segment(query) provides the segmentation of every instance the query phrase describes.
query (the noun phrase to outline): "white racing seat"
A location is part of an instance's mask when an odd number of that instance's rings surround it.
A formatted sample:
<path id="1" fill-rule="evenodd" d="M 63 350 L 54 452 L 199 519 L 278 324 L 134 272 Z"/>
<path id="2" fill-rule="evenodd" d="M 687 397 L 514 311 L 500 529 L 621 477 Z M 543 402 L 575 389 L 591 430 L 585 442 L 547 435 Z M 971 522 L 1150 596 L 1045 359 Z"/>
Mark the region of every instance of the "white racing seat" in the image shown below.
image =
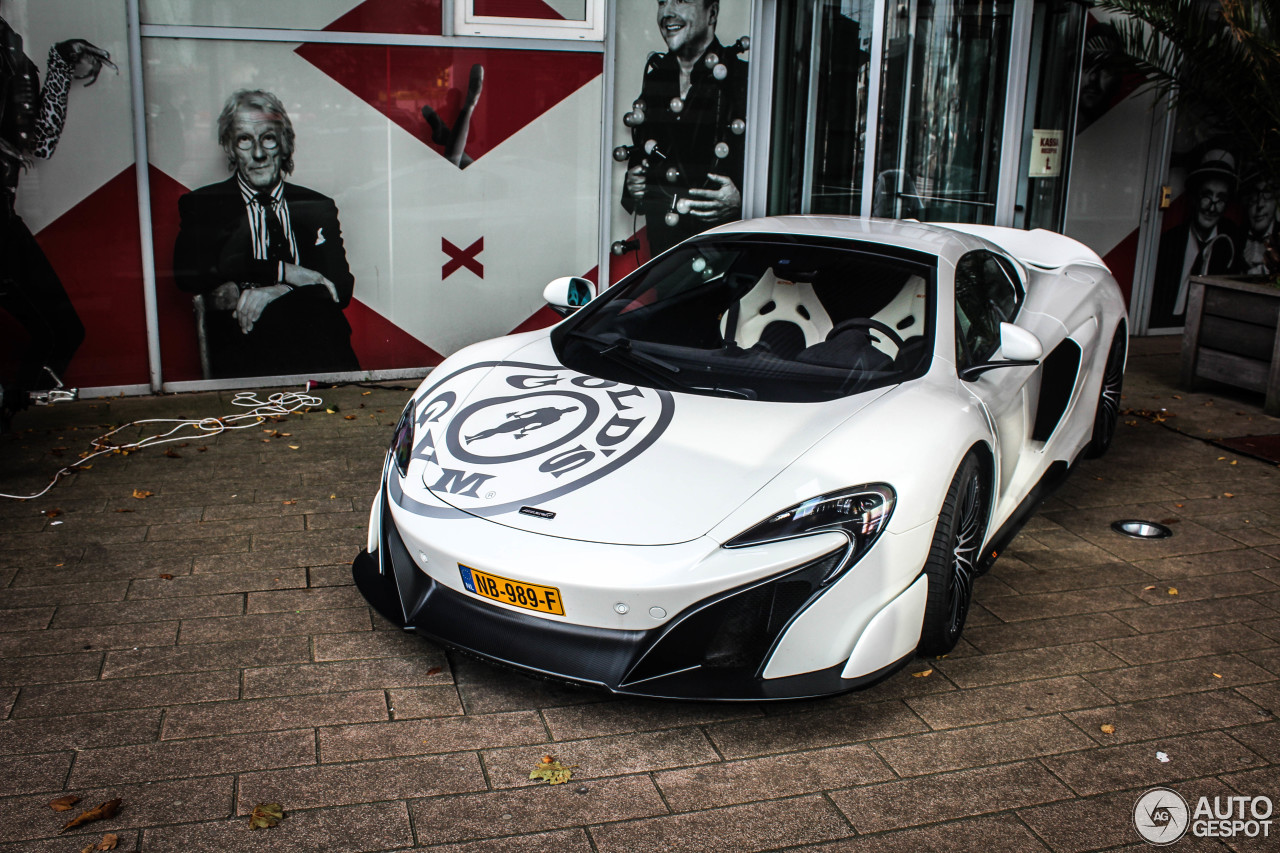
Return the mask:
<path id="1" fill-rule="evenodd" d="M 795 337 L 794 332 L 784 328 L 788 325 L 795 326 L 804 341 L 792 349 L 798 350 L 825 340 L 833 325 L 810 283 L 789 281 L 778 277 L 770 267 L 753 288 L 744 295 L 721 319 L 721 332 L 724 338 L 743 348 L 750 348 L 765 339 L 767 344 L 778 337 Z M 777 328 L 771 328 L 775 324 L 782 324 Z M 794 353 L 778 353 L 784 355 L 794 355 Z"/>

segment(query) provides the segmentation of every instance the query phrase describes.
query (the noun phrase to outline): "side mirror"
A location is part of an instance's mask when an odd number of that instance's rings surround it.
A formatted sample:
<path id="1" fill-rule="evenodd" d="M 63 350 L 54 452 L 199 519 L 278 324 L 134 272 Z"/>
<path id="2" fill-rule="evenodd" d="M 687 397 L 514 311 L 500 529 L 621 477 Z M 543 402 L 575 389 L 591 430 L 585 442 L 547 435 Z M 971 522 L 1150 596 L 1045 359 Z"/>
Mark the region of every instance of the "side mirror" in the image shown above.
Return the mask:
<path id="1" fill-rule="evenodd" d="M 580 277 L 561 277 L 552 281 L 544 288 L 543 298 L 553 310 L 562 316 L 568 316 L 596 296 L 596 286 L 588 280 Z"/>
<path id="2" fill-rule="evenodd" d="M 1033 366 L 1039 363 L 1039 359 L 1043 356 L 1043 345 L 1034 334 L 1010 323 L 1002 322 L 1000 326 L 1000 352 L 1006 358 L 998 361 L 988 361 L 962 369 L 958 376 L 965 381 L 970 381 L 991 370 L 1007 367 Z"/>

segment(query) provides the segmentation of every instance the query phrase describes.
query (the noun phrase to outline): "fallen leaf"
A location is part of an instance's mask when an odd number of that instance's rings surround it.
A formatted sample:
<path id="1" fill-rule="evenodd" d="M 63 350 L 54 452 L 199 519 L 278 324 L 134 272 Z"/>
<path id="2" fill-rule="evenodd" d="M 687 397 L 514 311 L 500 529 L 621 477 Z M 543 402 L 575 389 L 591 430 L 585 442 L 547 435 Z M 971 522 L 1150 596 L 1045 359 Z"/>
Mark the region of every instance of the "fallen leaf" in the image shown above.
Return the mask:
<path id="1" fill-rule="evenodd" d="M 292 500 L 286 500 L 281 503 L 284 505 L 294 505 L 298 504 L 296 499 Z"/>
<path id="2" fill-rule="evenodd" d="M 1176 587 L 1170 587 L 1167 591 L 1169 595 L 1178 595 L 1178 591 Z"/>
<path id="3" fill-rule="evenodd" d="M 331 407 L 327 407 L 325 411 L 330 414 L 338 413 L 339 409 L 336 405 Z"/>
<path id="4" fill-rule="evenodd" d="M 96 845 L 91 845 L 81 852 L 86 853 L 86 851 L 108 851 L 116 849 L 118 842 L 118 836 L 112 833 L 106 833 L 103 837 Z"/>
<path id="5" fill-rule="evenodd" d="M 933 669 L 928 669 L 912 673 L 912 676 L 917 678 L 928 677 L 933 673 Z"/>
<path id="6" fill-rule="evenodd" d="M 178 444 L 178 447 L 183 448 L 185 448 L 189 446 L 189 442 L 182 442 Z"/>
<path id="7" fill-rule="evenodd" d="M 174 575 L 167 573 L 163 573 L 159 575 L 159 579 L 170 580 L 174 579 Z"/>
<path id="8" fill-rule="evenodd" d="M 136 511 L 131 508 L 118 508 L 113 511 L 120 513 L 131 513 Z"/>
<path id="9" fill-rule="evenodd" d="M 566 766 L 562 764 L 552 756 L 544 755 L 543 760 L 529 775 L 530 780 L 544 780 L 553 785 L 561 784 L 568 781 L 572 778 L 572 769 L 577 767 L 577 765 Z"/>
<path id="10" fill-rule="evenodd" d="M 364 393 L 363 391 L 361 396 L 368 396 L 372 394 L 372 392 L 370 391 L 365 391 Z"/>
<path id="11" fill-rule="evenodd" d="M 169 458 L 182 458 L 181 454 L 172 449 L 167 449 L 164 455 Z"/>
<path id="12" fill-rule="evenodd" d="M 132 492 L 132 497 L 141 500 L 146 499 L 152 496 L 153 492 L 147 490 L 135 489 Z"/>
<path id="13" fill-rule="evenodd" d="M 429 668 L 426 674 L 430 676 L 438 674 L 442 671 L 442 667 L 437 666 Z"/>
<path id="14" fill-rule="evenodd" d="M 1212 673 L 1213 677 L 1220 679 L 1223 677 L 1223 676 L 1215 672 L 1216 673 Z"/>
<path id="15" fill-rule="evenodd" d="M 1114 734 L 1116 730 L 1115 726 L 1111 724 L 1104 724 L 1099 727 L 1101 731 L 1106 734 Z"/>
<path id="16" fill-rule="evenodd" d="M 63 515 L 63 511 L 59 508 L 52 508 L 45 511 L 44 514 L 47 518 L 55 518 L 59 516 Z"/>
<path id="17" fill-rule="evenodd" d="M 357 415 L 345 415 L 344 418 L 346 420 L 353 420 L 357 419 Z"/>
<path id="18" fill-rule="evenodd" d="M 197 451 L 203 453 L 203 452 L 207 452 L 208 448 L 207 446 L 197 447 Z"/>
<path id="19" fill-rule="evenodd" d="M 80 797 L 73 795 L 67 795 L 53 800 L 48 803 L 49 807 L 55 811 L 60 812 L 70 810 L 74 805 L 80 801 Z"/>
<path id="20" fill-rule="evenodd" d="M 1155 585 L 1149 585 L 1145 587 L 1144 586 L 1144 590 L 1152 590 L 1156 589 Z"/>
<path id="21" fill-rule="evenodd" d="M 250 815 L 250 829 L 268 828 L 276 825 L 284 816 L 282 808 L 279 804 L 273 803 L 257 804 Z"/>
<path id="22" fill-rule="evenodd" d="M 330 494 L 329 497 L 330 500 L 335 500 L 336 498 L 336 494 Z"/>
<path id="23" fill-rule="evenodd" d="M 1233 498 L 1235 494 L 1228 492 L 1224 492 L 1224 497 L 1229 498 Z"/>
<path id="24" fill-rule="evenodd" d="M 1184 504 L 1178 503 L 1174 505 L 1178 508 L 1183 508 L 1184 506 Z"/>
<path id="25" fill-rule="evenodd" d="M 92 809 L 87 810 L 71 820 L 59 831 L 60 833 L 89 822 L 113 817 L 118 811 L 122 803 L 121 797 L 100 804 Z"/>
<path id="26" fill-rule="evenodd" d="M 293 450 L 297 450 L 301 447 L 297 445 L 288 445 L 289 449 Z"/>

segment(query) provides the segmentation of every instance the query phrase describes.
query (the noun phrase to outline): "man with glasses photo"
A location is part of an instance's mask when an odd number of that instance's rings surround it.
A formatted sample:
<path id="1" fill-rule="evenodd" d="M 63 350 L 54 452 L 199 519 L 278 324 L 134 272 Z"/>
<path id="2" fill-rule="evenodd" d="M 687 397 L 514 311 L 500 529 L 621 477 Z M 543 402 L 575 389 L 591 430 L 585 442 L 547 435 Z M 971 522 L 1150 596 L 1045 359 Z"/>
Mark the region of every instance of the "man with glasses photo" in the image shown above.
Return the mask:
<path id="1" fill-rule="evenodd" d="M 174 251 L 174 275 L 180 290 L 203 296 L 204 330 L 210 378 L 274 375 L 320 374 L 357 371 L 360 365 L 350 343 L 351 329 L 343 313 L 352 296 L 354 280 L 347 263 L 336 206 L 333 200 L 315 191 L 282 180 L 293 171 L 294 130 L 283 104 L 274 94 L 261 90 L 240 90 L 229 97 L 218 120 L 218 139 L 233 175 L 228 180 L 189 192 L 178 200 L 181 223 Z"/>

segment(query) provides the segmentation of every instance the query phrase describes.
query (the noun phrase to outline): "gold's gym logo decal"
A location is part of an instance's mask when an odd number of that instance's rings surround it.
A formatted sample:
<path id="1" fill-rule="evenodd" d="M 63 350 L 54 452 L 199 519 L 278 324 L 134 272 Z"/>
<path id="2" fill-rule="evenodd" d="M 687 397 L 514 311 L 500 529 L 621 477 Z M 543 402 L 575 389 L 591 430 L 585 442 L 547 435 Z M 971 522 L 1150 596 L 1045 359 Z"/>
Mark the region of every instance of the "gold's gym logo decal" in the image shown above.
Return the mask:
<path id="1" fill-rule="evenodd" d="M 442 500 L 476 515 L 495 515 L 550 500 L 581 487 L 629 463 L 655 441 L 670 423 L 674 402 L 668 392 L 578 374 L 561 367 L 504 362 L 471 365 L 448 376 L 421 396 L 415 404 L 416 441 L 412 459 L 425 461 L 422 483 Z"/>

